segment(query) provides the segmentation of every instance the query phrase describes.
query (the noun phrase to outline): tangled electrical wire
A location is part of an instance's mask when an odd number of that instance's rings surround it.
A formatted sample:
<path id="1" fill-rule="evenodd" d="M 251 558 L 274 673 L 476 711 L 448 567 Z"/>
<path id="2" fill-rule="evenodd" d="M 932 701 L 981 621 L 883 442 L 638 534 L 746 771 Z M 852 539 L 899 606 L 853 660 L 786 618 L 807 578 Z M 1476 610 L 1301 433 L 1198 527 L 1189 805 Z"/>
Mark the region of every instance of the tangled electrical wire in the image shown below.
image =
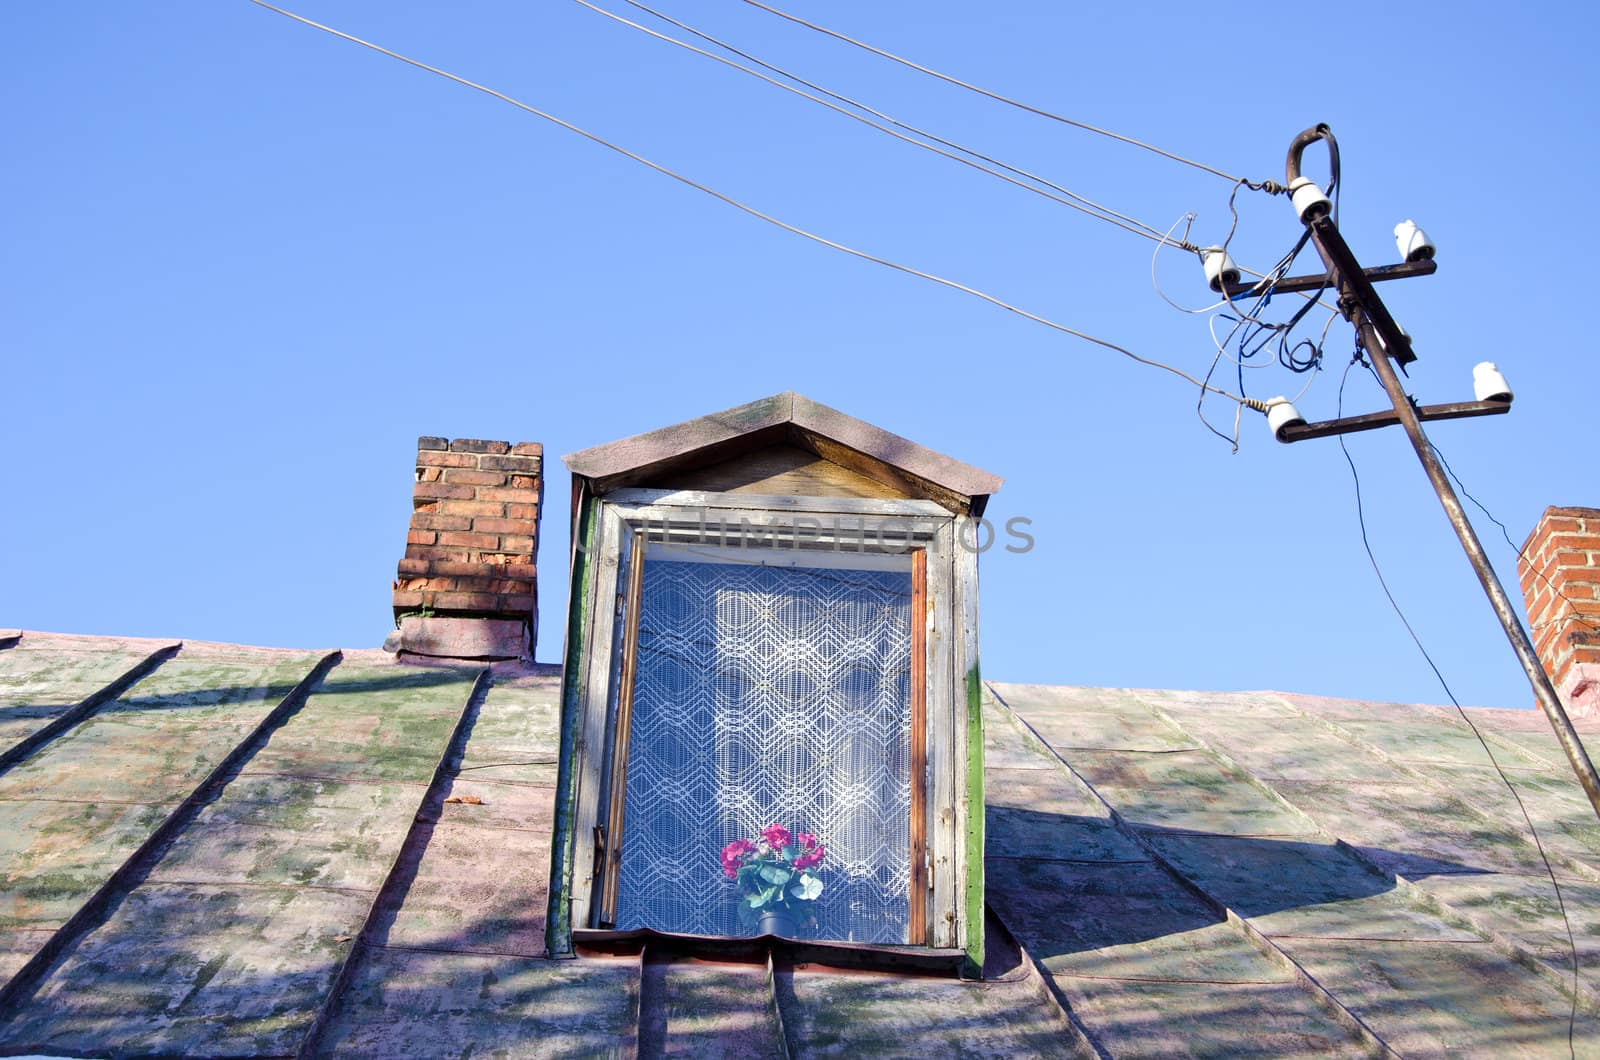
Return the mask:
<path id="1" fill-rule="evenodd" d="M 1225 359 L 1236 368 L 1238 393 L 1246 395 L 1246 369 L 1266 368 L 1277 365 L 1297 375 L 1306 375 L 1308 379 L 1291 401 L 1296 401 L 1307 392 L 1323 364 L 1323 349 L 1332 323 L 1342 314 L 1321 301 L 1332 280 L 1328 275 L 1315 290 L 1301 296 L 1303 300 L 1285 320 L 1268 319 L 1267 312 L 1281 282 L 1310 241 L 1310 229 L 1304 230 L 1291 248 L 1250 288 L 1230 294 L 1223 283 L 1221 299 L 1207 306 L 1187 309 L 1162 292 L 1156 272 L 1161 249 L 1170 242 L 1192 245 L 1188 237 L 1196 215 L 1184 214 L 1167 232 L 1167 239 L 1158 243 L 1152 255 L 1151 276 L 1158 295 L 1179 312 L 1208 316 L 1208 330 L 1216 352 L 1203 381 L 1208 384 Z M 1231 435 L 1215 426 L 1205 415 L 1206 389 L 1203 384 L 1196 405 L 1197 416 L 1207 428 L 1238 451 L 1241 407 L 1236 408 Z M 1236 199 L 1241 187 L 1277 192 L 1242 179 L 1236 182 L 1227 202 L 1232 221 L 1219 249 L 1226 255 L 1239 227 L 1240 219 Z M 1295 335 L 1305 320 L 1319 304 L 1330 310 L 1317 338 Z M 1331 149 L 1332 172 L 1325 193 L 1333 199 L 1333 215 L 1337 219 L 1340 185 L 1337 149 Z M 1179 224 L 1185 224 L 1184 235 L 1177 240 L 1170 239 Z M 1226 334 L 1218 337 L 1218 321 L 1229 324 Z"/>

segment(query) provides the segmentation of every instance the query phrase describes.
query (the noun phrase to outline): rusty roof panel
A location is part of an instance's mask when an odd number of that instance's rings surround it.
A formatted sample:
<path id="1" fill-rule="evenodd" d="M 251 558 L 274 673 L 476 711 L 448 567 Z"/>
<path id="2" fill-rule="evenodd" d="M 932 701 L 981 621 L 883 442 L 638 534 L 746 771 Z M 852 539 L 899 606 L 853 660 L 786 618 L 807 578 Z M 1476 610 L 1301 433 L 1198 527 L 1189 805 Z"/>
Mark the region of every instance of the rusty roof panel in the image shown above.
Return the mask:
<path id="1" fill-rule="evenodd" d="M 1364 851 L 1381 869 L 1402 874 L 1471 871 L 1543 872 L 1541 864 L 1525 837 L 1525 830 L 1483 821 L 1460 799 L 1418 779 L 1368 784 L 1279 782 L 1276 787 L 1284 796 L 1314 816 L 1326 830 Z"/>
<path id="2" fill-rule="evenodd" d="M 187 649 L 111 703 L 0 777 L 0 801 L 40 797 L 81 801 L 159 802 L 180 800 L 315 667 L 318 657 L 296 652 L 228 652 Z"/>
<path id="3" fill-rule="evenodd" d="M 313 1011 L 328 987 L 347 938 L 359 927 L 368 900 L 363 895 L 315 888 L 148 884 L 131 892 L 109 920 L 70 955 L 12 1021 L 0 1028 L 0 1044 L 82 1055 L 128 1054 L 239 1055 L 287 1055 L 304 1032 L 306 1012 Z"/>
<path id="4" fill-rule="evenodd" d="M 554 786 L 558 764 L 560 677 L 552 668 L 542 668 L 532 675 L 498 675 L 474 724 L 460 770 L 461 777 L 486 782 L 497 781 Z"/>
<path id="5" fill-rule="evenodd" d="M 1002 703 L 1023 716 L 1040 737 L 1059 750 L 1087 750 L 1164 752 L 1192 748 L 1195 744 L 1177 731 L 1155 722 L 1148 709 L 1133 695 L 1121 690 L 1089 690 L 991 683 L 991 688 Z"/>
<path id="6" fill-rule="evenodd" d="M 423 793 L 466 700 L 470 672 L 397 666 L 378 652 L 352 652 L 179 835 L 100 927 L 78 938 L 16 1018 L 0 1024 L 0 1045 L 76 1053 L 283 1054 L 297 1049 L 348 954 L 350 978 L 318 1043 L 323 1054 L 355 1055 L 872 1055 L 1089 1055 L 1343 1055 L 1385 1047 L 1413 1054 L 1566 1055 L 1566 930 L 1514 803 L 1454 711 L 1275 694 L 998 686 L 985 699 L 991 961 L 986 982 L 815 968 L 696 962 L 647 949 L 646 958 L 542 958 L 560 683 L 551 670 L 504 668 L 471 715 L 465 748 L 421 817 Z M 18 969 L 272 705 L 273 690 L 310 672 L 306 655 L 196 645 L 0 778 L 0 975 Z M 1577 1053 L 1600 1053 L 1600 974 L 1600 832 L 1531 713 L 1474 711 L 1539 826 L 1563 882 L 1586 981 Z M 405 850 L 365 945 L 353 944 L 396 851 Z"/>
<path id="7" fill-rule="evenodd" d="M 1085 864 L 1022 859 L 988 862 L 990 900 L 1001 919 L 1051 973 L 1133 979 L 1149 978 L 1233 982 L 1287 982 L 1291 976 L 1262 957 L 1217 911 L 1153 862 L 1130 864 Z"/>
<path id="8" fill-rule="evenodd" d="M 12 1023 L 0 1030 L 0 1041 L 35 1047 L 84 1049 L 83 1041 L 113 1041 L 139 1052 L 291 1053 L 305 1035 L 405 836 L 466 699 L 473 671 L 409 669 L 379 658 L 336 667 L 270 738 L 212 803 L 192 819 L 137 886 L 114 899 L 107 922 L 76 938 Z M 321 773 L 346 774 L 345 780 L 272 772 L 275 761 L 301 766 L 307 754 L 269 754 L 280 748 L 320 748 Z M 354 754 L 393 752 L 401 739 L 408 742 L 399 753 L 386 754 L 377 782 L 326 765 L 351 766 Z M 255 701 L 230 674 L 220 696 L 197 697 L 216 708 L 229 700 Z M 189 715 L 163 690 L 163 714 L 189 738 Z M 204 729 L 214 740 L 237 734 L 232 724 Z"/>
<path id="9" fill-rule="evenodd" d="M 388 657 L 374 652 L 377 658 L 359 659 L 330 673 L 308 705 L 301 724 L 285 726 L 249 764 L 245 774 L 263 773 L 356 782 L 397 781 L 421 784 L 428 782 L 444 746 L 441 741 L 461 710 L 474 670 L 439 667 L 408 667 L 392 663 Z"/>
<path id="10" fill-rule="evenodd" d="M 1062 751 L 1063 758 L 1134 825 L 1212 833 L 1243 835 L 1299 835 L 1314 832 L 1313 826 L 1258 786 L 1252 784 L 1243 772 L 1221 762 L 1203 749 L 1162 754 L 1089 751 Z"/>
<path id="11" fill-rule="evenodd" d="M 1521 797 L 1521 803 L 1531 817 L 1547 853 L 1567 861 L 1591 864 L 1600 863 L 1600 825 L 1582 792 L 1571 784 L 1570 776 L 1543 769 L 1509 769 L 1504 761 L 1501 768 Z M 1433 780 L 1497 822 L 1526 831 L 1520 808 L 1499 773 L 1486 763 L 1467 766 L 1435 766 L 1427 771 Z"/>
<path id="12" fill-rule="evenodd" d="M 466 953 L 483 952 L 536 957 L 545 954 L 545 921 L 551 839 L 550 832 L 478 826 L 460 819 L 448 818 L 434 825 L 401 905 L 382 939 L 387 945 Z M 462 806 L 464 812 L 477 807 Z"/>
<path id="13" fill-rule="evenodd" d="M 631 1057 L 636 1056 L 639 963 L 632 959 L 581 959 L 556 961 L 515 956 L 394 949 L 376 949 L 356 973 L 318 1055 L 338 1057 L 477 1056 L 512 1058 Z"/>
<path id="14" fill-rule="evenodd" d="M 0 925 L 30 928 L 29 942 L 43 942 L 66 921 L 117 871 L 238 742 L 240 733 L 258 724 L 297 681 L 311 671 L 315 660 L 301 653 L 241 649 L 235 652 L 202 646 L 186 651 L 88 719 L 44 745 L 0 779 Z M 8 945 L 7 963 L 15 973 L 37 950 L 24 954 Z M 188 708 L 205 709 L 207 722 L 198 721 Z M 119 655 L 122 642 L 112 641 L 112 654 Z M 143 717 L 143 724 L 128 724 L 131 717 Z"/>
<path id="15" fill-rule="evenodd" d="M 798 970 L 777 975 L 776 993 L 787 1031 L 798 1057 L 829 1057 L 937 1055 L 981 1058 L 1093 1056 L 1035 974 L 1024 972 L 1011 981 L 965 983 L 946 979 Z"/>
<path id="16" fill-rule="evenodd" d="M 1096 1042 L 1112 1057 L 1310 1058 L 1371 1056 L 1358 1039 L 1329 1016 L 1301 986 L 1291 983 L 1230 984 L 1057 977 L 1066 996 Z"/>
<path id="17" fill-rule="evenodd" d="M 1414 886 L 1478 929 L 1510 942 L 1520 951 L 1541 962 L 1562 985 L 1572 980 L 1571 949 L 1554 888 L 1547 877 L 1499 874 L 1441 875 L 1418 878 Z M 1600 883 L 1558 876 L 1578 952 L 1580 981 L 1592 990 L 1600 991 Z"/>
<path id="18" fill-rule="evenodd" d="M 1446 923 L 1408 896 L 1397 893 L 1394 877 L 1376 870 L 1334 843 L 1174 834 L 1152 837 L 1157 850 L 1185 877 L 1268 936 L 1288 935 L 1477 941 L 1477 936 Z"/>
<path id="19" fill-rule="evenodd" d="M 1469 943 L 1367 940 L 1287 939 L 1281 943 L 1294 960 L 1331 990 L 1391 1048 L 1403 1056 L 1477 1055 L 1499 1057 L 1566 1056 L 1569 1004 L 1559 991 L 1486 943 Z M 1574 1034 L 1578 1056 L 1595 1055 L 1600 1029 L 1594 1016 L 1579 1010 Z"/>
<path id="20" fill-rule="evenodd" d="M 1322 1001 L 1366 1021 L 1376 1040 L 1405 1054 L 1467 1050 L 1503 1055 L 1564 1055 L 1567 1002 L 1562 994 L 1570 953 L 1548 881 L 1504 786 L 1491 785 L 1483 750 L 1455 712 L 1423 707 L 1398 708 L 1275 694 L 1141 692 L 1156 726 L 1195 738 L 1202 754 L 1224 768 L 1207 776 L 1176 768 L 1142 788 L 1131 780 L 1127 762 L 1191 757 L 1060 751 L 1113 807 L 1138 824 L 1155 794 L 1202 808 L 1243 789 L 1284 800 L 1316 826 L 1307 836 L 1241 836 L 1222 826 L 1196 830 L 1180 815 L 1169 828 L 1139 824 L 1136 832 L 1170 870 L 1298 973 L 1310 976 Z M 1600 878 L 1583 858 L 1597 829 L 1581 810 L 1576 783 L 1509 748 L 1500 756 L 1548 835 L 1554 864 L 1581 877 L 1565 888 L 1582 957 L 1597 949 L 1600 925 L 1588 902 L 1600 897 Z M 1127 1002 L 1130 1020 L 1139 1017 L 1138 1005 L 1099 984 L 1063 979 L 1063 988 L 1089 1026 Z M 1484 729 L 1532 735 L 1532 727 L 1505 712 L 1475 711 Z M 1058 695 L 1010 697 L 1043 704 L 1038 713 L 1063 726 Z M 1577 1026 L 1579 1041 L 1597 1042 L 1592 1016 Z M 1018 888 L 1036 901 L 1060 885 Z M 1085 914 L 1061 910 L 1076 931 Z M 1208 1007 L 1223 1002 L 1224 993 L 1196 999 Z M 1235 1041 L 1225 1052 L 1247 1052 L 1253 1043 Z M 1193 1047 L 1197 1037 L 1186 1034 L 1175 1050 Z M 1291 736 L 1294 724 L 1304 725 L 1298 747 Z M 1072 866 L 1051 869 L 1058 874 L 1088 871 Z M 1043 910 L 1024 923 L 1047 923 Z M 1322 764 L 1336 760 L 1337 772 L 1322 772 Z M 1138 895 L 1133 885 L 1107 891 Z M 1480 989 L 1495 995 L 1479 1004 Z"/>
<path id="21" fill-rule="evenodd" d="M 685 1055 L 707 1060 L 784 1060 L 787 1055 L 768 969 L 762 965 L 713 964 L 688 961 L 646 960 L 642 968 L 640 996 L 639 1047 L 641 1056 Z"/>
<path id="22" fill-rule="evenodd" d="M 41 800 L 0 802 L 0 814 L 5 826 L 0 832 L 0 929 L 28 927 L 52 931 L 65 922 L 160 825 L 178 803 L 128 804 Z"/>
<path id="23" fill-rule="evenodd" d="M 80 705 L 107 691 L 146 662 L 175 647 L 177 642 L 68 636 L 30 633 L 0 653 L 0 754 L 23 743 Z"/>

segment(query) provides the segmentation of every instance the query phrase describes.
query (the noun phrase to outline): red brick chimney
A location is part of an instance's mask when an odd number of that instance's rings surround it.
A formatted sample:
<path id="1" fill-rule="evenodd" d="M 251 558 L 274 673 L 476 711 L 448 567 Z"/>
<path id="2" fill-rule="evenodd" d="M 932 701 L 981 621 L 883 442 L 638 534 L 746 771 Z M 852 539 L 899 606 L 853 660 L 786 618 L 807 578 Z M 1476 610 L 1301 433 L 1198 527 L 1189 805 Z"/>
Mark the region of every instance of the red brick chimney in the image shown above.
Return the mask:
<path id="1" fill-rule="evenodd" d="M 1572 717 L 1600 717 L 1600 509 L 1577 507 L 1549 507 L 1523 547 L 1518 569 L 1531 629 L 1538 655 Z"/>
<path id="2" fill-rule="evenodd" d="M 533 659 L 537 621 L 535 563 L 542 489 L 542 444 L 426 437 L 419 438 L 412 516 L 404 559 L 400 559 L 393 603 L 398 628 L 385 645 L 403 655 L 484 659 Z"/>

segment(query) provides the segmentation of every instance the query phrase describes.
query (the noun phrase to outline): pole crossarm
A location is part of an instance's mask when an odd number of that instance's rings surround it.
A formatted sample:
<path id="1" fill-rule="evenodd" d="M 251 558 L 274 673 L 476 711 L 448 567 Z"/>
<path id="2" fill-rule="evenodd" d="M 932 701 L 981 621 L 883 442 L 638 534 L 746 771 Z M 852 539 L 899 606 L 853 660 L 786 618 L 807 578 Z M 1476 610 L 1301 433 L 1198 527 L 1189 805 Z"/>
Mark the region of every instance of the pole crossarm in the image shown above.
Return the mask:
<path id="1" fill-rule="evenodd" d="M 1225 284 L 1225 294 L 1230 299 L 1260 295 L 1270 290 L 1274 294 L 1296 293 L 1331 286 L 1332 282 L 1327 273 L 1322 274 L 1286 277 L 1269 284 L 1265 279 Z M 1418 261 L 1363 269 L 1366 278 L 1371 282 L 1376 282 L 1430 275 L 1437 271 L 1437 265 L 1431 258 Z"/>
<path id="2" fill-rule="evenodd" d="M 1287 443 L 1359 432 L 1395 425 L 1401 422 L 1398 412 L 1390 410 L 1306 424 L 1288 424 L 1276 434 L 1279 441 Z M 1456 419 L 1505 414 L 1510 411 L 1512 401 L 1491 399 L 1483 401 L 1448 403 L 1414 407 L 1419 421 Z"/>
<path id="3" fill-rule="evenodd" d="M 1356 328 L 1373 367 L 1393 405 L 1393 421 L 1402 425 L 1529 681 L 1533 691 L 1596 814 L 1600 818 L 1600 777 L 1597 772 L 1483 547 L 1437 455 L 1422 428 L 1419 410 L 1407 395 L 1395 368 L 1416 359 L 1409 341 L 1375 291 L 1371 280 L 1356 260 L 1331 217 L 1324 198 L 1321 208 L 1309 208 L 1301 216 L 1338 292 L 1341 311 Z M 1300 173 L 1300 160 L 1305 148 L 1319 139 L 1325 141 L 1337 167 L 1337 144 L 1326 124 L 1300 132 L 1291 145 L 1286 166 L 1286 182 L 1292 188 Z M 1485 411 L 1465 415 L 1493 414 Z"/>

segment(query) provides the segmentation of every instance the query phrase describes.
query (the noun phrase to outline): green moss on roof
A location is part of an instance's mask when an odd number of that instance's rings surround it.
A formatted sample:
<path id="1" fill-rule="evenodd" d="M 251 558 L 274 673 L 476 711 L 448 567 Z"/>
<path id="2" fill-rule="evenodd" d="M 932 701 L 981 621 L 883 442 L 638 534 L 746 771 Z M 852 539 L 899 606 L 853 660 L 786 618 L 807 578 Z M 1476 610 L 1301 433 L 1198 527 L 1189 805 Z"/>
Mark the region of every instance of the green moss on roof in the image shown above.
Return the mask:
<path id="1" fill-rule="evenodd" d="M 201 645 L 161 664 L 151 676 L 0 774 L 0 978 L 7 979 L 56 938 L 69 944 L 0 1027 L 0 1048 L 81 1053 L 286 1054 L 301 1047 L 319 1015 L 321 1055 L 604 1055 L 688 1051 L 711 1055 L 1353 1055 L 1387 1047 L 1403 1054 L 1566 1055 L 1569 968 L 1565 929 L 1514 804 L 1454 712 L 1292 695 L 986 685 L 984 700 L 988 895 L 997 942 L 988 982 L 760 965 L 703 965 L 667 957 L 547 959 L 543 951 L 557 750 L 559 679 L 547 670 L 504 672 L 469 706 L 473 670 L 410 668 L 368 651 L 348 655 L 113 901 L 105 921 L 69 937 L 56 932 L 313 666 L 316 655 Z M 1577 1051 L 1599 1054 L 1600 832 L 1553 744 L 1526 711 L 1475 712 L 1541 829 L 1568 903 L 1582 963 Z M 76 638 L 70 646 L 30 634 L 0 653 L 0 706 L 52 709 L 82 701 L 142 656 L 125 642 Z M 460 801 L 424 804 L 424 793 L 466 707 L 467 742 L 435 794 Z M 348 959 L 348 990 L 330 993 Z"/>

